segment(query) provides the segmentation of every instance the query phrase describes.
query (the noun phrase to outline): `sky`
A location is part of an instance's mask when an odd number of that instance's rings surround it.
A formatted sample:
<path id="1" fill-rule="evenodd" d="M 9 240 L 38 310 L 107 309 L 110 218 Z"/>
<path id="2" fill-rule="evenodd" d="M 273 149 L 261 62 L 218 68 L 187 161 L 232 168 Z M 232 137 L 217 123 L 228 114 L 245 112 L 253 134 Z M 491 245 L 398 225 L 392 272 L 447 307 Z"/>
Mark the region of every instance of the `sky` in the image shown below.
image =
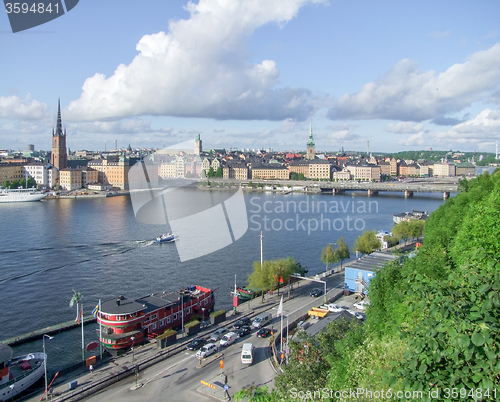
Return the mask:
<path id="1" fill-rule="evenodd" d="M 364 151 L 383 152 L 430 149 L 493 152 L 500 135 L 500 4 L 498 0 L 467 1 L 325 0 L 146 0 L 81 0 L 75 8 L 55 20 L 22 32 L 12 33 L 6 13 L 0 12 L 0 149 L 26 149 L 29 143 L 37 149 L 51 149 L 51 133 L 56 123 L 58 101 L 60 97 L 63 125 L 68 132 L 67 145 L 72 150 L 108 150 L 115 147 L 160 148 L 201 136 L 203 148 L 305 150 L 311 125 L 317 152 L 345 150 Z"/>

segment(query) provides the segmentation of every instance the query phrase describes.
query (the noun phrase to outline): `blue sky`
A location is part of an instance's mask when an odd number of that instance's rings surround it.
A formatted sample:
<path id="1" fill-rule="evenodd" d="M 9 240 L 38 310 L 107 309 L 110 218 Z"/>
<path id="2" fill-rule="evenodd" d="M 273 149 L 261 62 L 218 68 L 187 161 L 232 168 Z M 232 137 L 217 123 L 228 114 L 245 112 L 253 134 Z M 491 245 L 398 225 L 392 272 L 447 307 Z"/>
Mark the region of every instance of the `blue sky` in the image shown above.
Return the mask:
<path id="1" fill-rule="evenodd" d="M 116 139 L 119 147 L 164 147 L 193 138 L 199 131 L 205 148 L 272 148 L 276 150 L 304 150 L 311 118 L 317 151 L 354 150 L 365 151 L 368 139 L 371 151 L 390 152 L 411 149 L 432 149 L 494 152 L 500 132 L 500 4 L 497 0 L 469 1 L 409 1 L 237 0 L 164 1 L 112 0 L 82 0 L 69 13 L 43 25 L 15 34 L 11 32 L 6 12 L 0 15 L 0 148 L 25 149 L 28 143 L 35 144 L 36 149 L 50 149 L 51 131 L 56 119 L 57 99 L 61 98 L 63 122 L 68 132 L 67 144 L 72 149 L 100 150 L 112 148 Z"/>

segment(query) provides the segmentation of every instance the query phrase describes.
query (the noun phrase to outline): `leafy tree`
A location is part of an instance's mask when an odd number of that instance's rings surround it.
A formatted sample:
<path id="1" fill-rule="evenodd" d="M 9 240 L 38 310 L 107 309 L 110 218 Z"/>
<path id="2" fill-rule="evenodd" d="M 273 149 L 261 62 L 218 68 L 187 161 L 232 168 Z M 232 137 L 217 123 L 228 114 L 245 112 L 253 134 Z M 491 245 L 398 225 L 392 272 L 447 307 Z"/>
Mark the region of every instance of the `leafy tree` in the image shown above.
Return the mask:
<path id="1" fill-rule="evenodd" d="M 401 221 L 393 227 L 392 231 L 393 235 L 396 239 L 403 240 L 404 240 L 404 244 L 406 245 L 407 241 L 411 236 L 412 232 L 411 231 L 410 222 L 406 221 Z"/>
<path id="2" fill-rule="evenodd" d="M 330 244 L 322 249 L 321 261 L 326 264 L 326 268 L 324 269 L 329 270 L 331 265 L 331 264 L 336 262 L 339 260 L 338 256 L 336 252 L 333 248 L 332 244 Z"/>
<path id="3" fill-rule="evenodd" d="M 300 181 L 304 181 L 305 179 L 305 177 L 303 173 L 299 173 L 298 176 L 298 180 Z"/>
<path id="4" fill-rule="evenodd" d="M 275 283 L 274 287 L 278 289 L 278 295 L 279 291 L 280 283 L 286 283 L 292 274 L 296 272 L 296 268 L 297 264 L 294 258 L 289 257 L 285 259 L 281 259 L 270 261 L 271 265 L 269 273 L 271 276 L 270 281 Z"/>
<path id="5" fill-rule="evenodd" d="M 414 220 L 409 222 L 410 224 L 410 234 L 413 239 L 417 239 L 422 236 L 424 231 L 425 221 L 423 220 Z"/>
<path id="6" fill-rule="evenodd" d="M 213 178 L 215 174 L 213 167 L 210 167 L 208 172 L 207 175 L 209 178 Z"/>
<path id="7" fill-rule="evenodd" d="M 3 187 L 6 188 L 10 188 L 11 184 L 11 182 L 7 180 L 5 182 L 4 180 Z"/>
<path id="8" fill-rule="evenodd" d="M 262 265 L 261 265 L 260 261 L 255 261 L 253 264 L 253 271 L 250 275 L 248 279 L 249 287 L 252 289 L 258 290 L 262 292 L 262 302 L 264 302 L 264 297 L 265 293 L 271 289 L 273 285 L 272 274 L 271 276 L 272 268 L 272 263 L 269 261 L 264 261 Z"/>
<path id="9" fill-rule="evenodd" d="M 298 180 L 298 176 L 297 173 L 293 172 L 291 172 L 290 175 L 290 180 Z"/>
<path id="10" fill-rule="evenodd" d="M 37 184 L 34 178 L 33 177 L 29 177 L 28 180 L 27 184 L 28 188 L 36 187 L 37 185 Z"/>
<path id="11" fill-rule="evenodd" d="M 214 174 L 214 177 L 221 178 L 223 177 L 223 171 L 221 167 L 220 166 Z"/>
<path id="12" fill-rule="evenodd" d="M 350 251 L 348 246 L 343 237 L 342 235 L 341 238 L 338 239 L 336 253 L 341 265 L 341 271 L 342 269 L 342 262 L 347 259 L 350 258 Z"/>
<path id="13" fill-rule="evenodd" d="M 20 187 L 25 188 L 26 188 L 26 179 L 24 178 L 22 178 L 19 183 Z"/>
<path id="14" fill-rule="evenodd" d="M 376 236 L 376 231 L 366 231 L 356 239 L 354 246 L 354 250 L 359 252 L 363 254 L 371 254 L 374 250 L 380 249 L 381 245 L 380 240 Z"/>

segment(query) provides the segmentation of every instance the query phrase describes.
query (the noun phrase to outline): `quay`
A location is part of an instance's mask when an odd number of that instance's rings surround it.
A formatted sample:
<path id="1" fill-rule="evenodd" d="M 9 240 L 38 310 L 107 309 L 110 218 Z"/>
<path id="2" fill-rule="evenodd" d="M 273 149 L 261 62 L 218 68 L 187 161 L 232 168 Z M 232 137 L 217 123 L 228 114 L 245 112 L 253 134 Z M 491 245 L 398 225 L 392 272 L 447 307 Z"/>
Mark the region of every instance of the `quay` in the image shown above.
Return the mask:
<path id="1" fill-rule="evenodd" d="M 38 330 L 20 335 L 21 336 L 14 337 L 0 341 L 0 343 L 6 344 L 10 346 L 14 346 L 26 343 L 37 339 L 41 339 L 44 334 L 50 335 L 65 331 L 81 326 L 82 325 L 74 321 L 68 321 L 63 323 L 54 325 Z M 96 322 L 96 318 L 92 316 L 88 316 L 83 318 L 83 324 L 85 325 Z"/>

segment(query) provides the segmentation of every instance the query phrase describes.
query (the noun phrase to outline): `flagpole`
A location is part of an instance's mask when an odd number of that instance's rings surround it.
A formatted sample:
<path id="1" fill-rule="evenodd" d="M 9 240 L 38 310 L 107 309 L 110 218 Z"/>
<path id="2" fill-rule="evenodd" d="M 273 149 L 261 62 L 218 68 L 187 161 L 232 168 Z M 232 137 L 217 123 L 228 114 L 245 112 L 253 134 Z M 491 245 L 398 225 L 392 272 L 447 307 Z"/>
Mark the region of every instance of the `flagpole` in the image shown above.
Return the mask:
<path id="1" fill-rule="evenodd" d="M 85 355 L 84 342 L 84 324 L 83 307 L 83 302 L 81 305 L 81 322 L 82 340 L 82 360 L 84 363 L 85 359 Z"/>
<path id="2" fill-rule="evenodd" d="M 99 331 L 100 355 L 101 361 L 102 359 L 103 350 L 102 347 L 102 323 L 100 314 L 101 310 L 101 299 L 99 299 L 98 318 L 99 316 Z"/>

